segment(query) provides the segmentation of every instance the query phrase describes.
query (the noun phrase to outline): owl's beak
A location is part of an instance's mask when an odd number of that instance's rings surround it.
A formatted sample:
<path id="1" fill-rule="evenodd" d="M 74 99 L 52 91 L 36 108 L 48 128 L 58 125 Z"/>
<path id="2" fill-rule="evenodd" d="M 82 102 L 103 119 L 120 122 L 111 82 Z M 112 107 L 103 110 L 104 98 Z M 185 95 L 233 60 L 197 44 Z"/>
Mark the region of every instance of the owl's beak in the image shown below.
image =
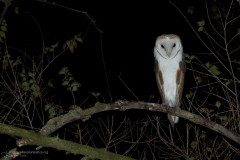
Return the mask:
<path id="1" fill-rule="evenodd" d="M 171 52 L 167 52 L 168 57 L 170 58 L 171 54 Z"/>

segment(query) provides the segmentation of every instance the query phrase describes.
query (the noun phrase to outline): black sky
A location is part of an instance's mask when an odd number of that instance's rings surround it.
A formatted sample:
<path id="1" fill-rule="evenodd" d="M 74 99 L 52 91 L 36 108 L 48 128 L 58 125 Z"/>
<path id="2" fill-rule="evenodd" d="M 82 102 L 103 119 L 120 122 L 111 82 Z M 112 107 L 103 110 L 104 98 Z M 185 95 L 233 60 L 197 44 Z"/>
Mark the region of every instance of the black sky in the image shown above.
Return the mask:
<path id="1" fill-rule="evenodd" d="M 135 3 L 122 2 L 114 2 L 88 1 L 83 2 L 75 1 L 58 1 L 57 4 L 78 10 L 88 12 L 96 21 L 96 25 L 103 31 L 102 38 L 102 45 L 103 53 L 108 79 L 110 92 L 114 100 L 125 98 L 129 100 L 133 99 L 136 100 L 123 84 L 118 77 L 121 73 L 121 77 L 126 84 L 136 95 L 141 100 L 148 101 L 148 97 L 153 93 L 156 97 L 156 102 L 159 96 L 155 80 L 153 65 L 153 48 L 156 37 L 162 34 L 174 33 L 180 36 L 182 40 L 184 48 L 184 52 L 189 53 L 200 52 L 206 50 L 194 34 L 184 18 L 174 6 L 170 4 L 168 0 L 158 2 L 139 1 Z M 19 17 L 11 21 L 9 25 L 13 27 L 14 31 L 9 30 L 9 34 L 23 34 L 24 38 L 20 36 L 16 37 L 14 41 L 22 41 L 18 45 L 23 47 L 27 43 L 33 45 L 40 51 L 42 46 L 42 41 L 39 29 L 33 17 L 37 20 L 41 28 L 43 34 L 45 45 L 49 46 L 59 41 L 63 43 L 81 31 L 85 36 L 84 43 L 79 45 L 73 54 L 68 51 L 53 64 L 46 73 L 52 78 L 56 78 L 59 70 L 64 66 L 68 66 L 76 78 L 83 86 L 79 89 L 82 91 L 80 95 L 84 99 L 89 96 L 88 91 L 101 92 L 109 102 L 108 94 L 105 71 L 104 70 L 101 49 L 101 35 L 92 24 L 86 33 L 89 21 L 83 14 L 74 12 L 53 5 L 32 1 L 16 1 L 20 9 Z M 202 15 L 191 16 L 187 14 L 187 5 L 193 5 L 191 1 L 180 2 L 178 1 L 172 1 L 187 17 L 195 28 L 197 27 L 195 22 L 200 19 Z M 16 23 L 18 26 L 16 30 Z"/>

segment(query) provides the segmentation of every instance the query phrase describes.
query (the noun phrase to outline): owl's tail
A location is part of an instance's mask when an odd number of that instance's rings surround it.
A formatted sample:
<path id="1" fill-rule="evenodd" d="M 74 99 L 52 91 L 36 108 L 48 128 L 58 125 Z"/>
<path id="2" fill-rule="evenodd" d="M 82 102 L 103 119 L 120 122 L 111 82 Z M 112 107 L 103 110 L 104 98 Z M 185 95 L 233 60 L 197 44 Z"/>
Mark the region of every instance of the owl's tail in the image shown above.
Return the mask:
<path id="1" fill-rule="evenodd" d="M 174 124 L 177 123 L 178 123 L 179 119 L 179 117 L 178 116 L 174 116 L 170 114 L 168 114 L 168 118 L 172 126 L 172 127 L 174 131 Z"/>

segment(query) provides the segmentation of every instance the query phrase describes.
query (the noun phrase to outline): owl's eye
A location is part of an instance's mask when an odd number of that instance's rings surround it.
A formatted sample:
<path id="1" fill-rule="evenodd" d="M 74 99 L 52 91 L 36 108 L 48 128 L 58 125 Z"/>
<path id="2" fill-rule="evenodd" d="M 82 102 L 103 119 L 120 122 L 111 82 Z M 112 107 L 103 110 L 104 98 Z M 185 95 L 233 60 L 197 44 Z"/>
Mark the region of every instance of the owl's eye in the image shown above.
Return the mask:
<path id="1" fill-rule="evenodd" d="M 174 47 L 177 45 L 174 43 L 173 46 Z"/>
<path id="2" fill-rule="evenodd" d="M 161 44 L 161 48 L 164 48 L 163 44 L 162 46 Z"/>

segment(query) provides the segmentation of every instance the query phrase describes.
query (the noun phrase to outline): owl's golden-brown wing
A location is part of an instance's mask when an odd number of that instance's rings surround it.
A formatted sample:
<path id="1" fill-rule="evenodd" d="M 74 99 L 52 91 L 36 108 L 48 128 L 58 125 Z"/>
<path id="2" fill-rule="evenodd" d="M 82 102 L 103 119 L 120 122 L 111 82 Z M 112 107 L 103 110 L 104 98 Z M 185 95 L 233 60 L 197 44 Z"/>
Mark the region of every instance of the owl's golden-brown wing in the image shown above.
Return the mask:
<path id="1" fill-rule="evenodd" d="M 164 89 L 164 85 L 163 87 L 164 82 L 162 72 L 160 68 L 159 67 L 157 60 L 155 60 L 155 70 L 154 68 L 155 72 L 157 85 L 160 93 L 161 98 L 164 104 L 164 102 L 166 102 L 165 98 Z"/>
<path id="2" fill-rule="evenodd" d="M 176 92 L 176 107 L 179 108 L 182 102 L 182 100 L 181 102 L 183 90 L 184 84 L 184 79 L 186 70 L 186 66 L 184 58 L 183 60 L 179 62 L 179 69 L 177 70 L 176 77 L 176 85 L 177 83 Z"/>

